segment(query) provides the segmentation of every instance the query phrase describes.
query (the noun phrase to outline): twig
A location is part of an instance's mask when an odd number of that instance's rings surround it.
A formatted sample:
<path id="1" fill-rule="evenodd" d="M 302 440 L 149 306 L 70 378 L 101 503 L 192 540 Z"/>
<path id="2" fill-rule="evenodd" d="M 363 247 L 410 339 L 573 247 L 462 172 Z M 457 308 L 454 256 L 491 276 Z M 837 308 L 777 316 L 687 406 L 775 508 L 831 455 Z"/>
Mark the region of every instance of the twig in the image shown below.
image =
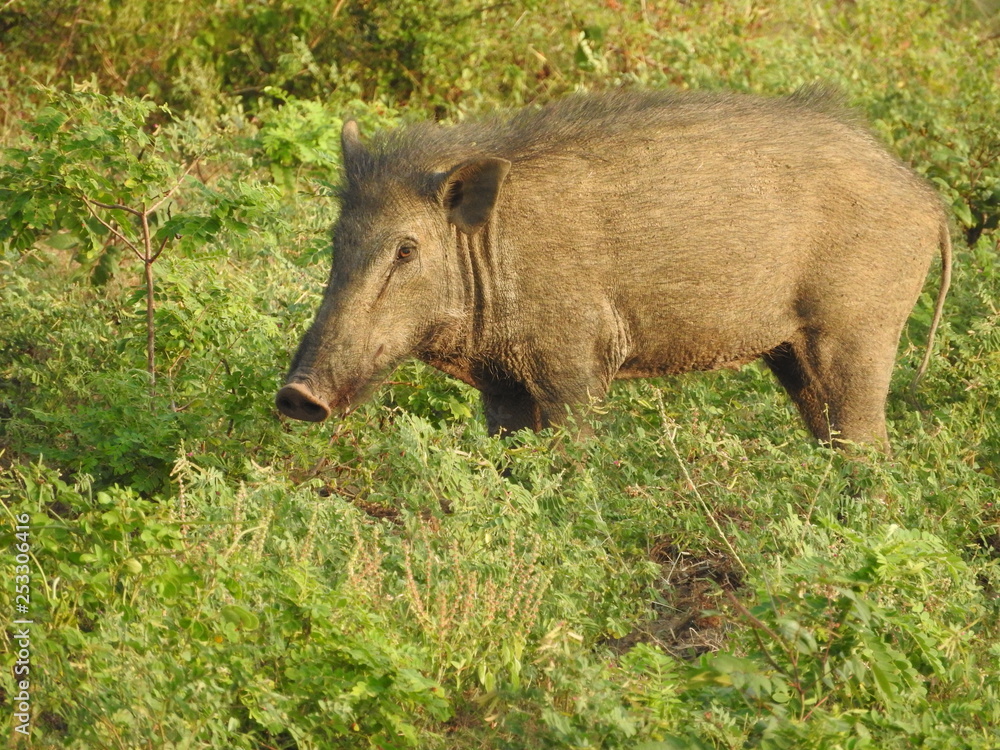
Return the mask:
<path id="1" fill-rule="evenodd" d="M 460 23 L 473 18 L 479 15 L 498 9 L 515 5 L 513 2 L 501 2 L 479 8 L 478 8 L 468 13 L 452 17 L 452 21 L 455 23 Z"/>
<path id="2" fill-rule="evenodd" d="M 763 655 L 770 665 L 780 674 L 787 674 L 787 671 L 778 665 L 767 650 L 758 631 L 762 631 L 786 652 L 792 667 L 793 684 L 799 695 L 804 711 L 805 705 L 805 692 L 797 665 L 797 655 L 794 648 L 785 643 L 785 640 L 754 615 L 729 591 L 723 588 L 723 592 L 742 617 L 749 620 L 754 629 L 754 634 Z"/>
<path id="3" fill-rule="evenodd" d="M 785 670 L 776 662 L 770 652 L 764 644 L 764 639 L 759 636 L 762 629 L 772 641 L 783 645 L 783 641 L 766 625 L 751 614 L 749 610 L 727 589 L 722 589 L 722 591 L 741 616 L 747 618 L 752 626 L 753 634 L 760 652 L 764 655 L 764 660 L 779 674 L 784 674 Z"/>
<path id="4" fill-rule="evenodd" d="M 92 199 L 84 195 L 84 199 L 96 206 L 111 210 L 122 210 L 132 214 L 137 217 L 142 217 L 142 212 L 128 206 L 117 204 L 106 204 Z"/>
<path id="5" fill-rule="evenodd" d="M 154 260 L 153 256 L 150 231 L 148 220 L 149 212 L 144 206 L 140 216 L 142 226 L 144 247 L 144 273 L 146 285 L 146 312 L 147 334 L 147 369 L 150 376 L 152 387 L 155 388 L 155 349 L 154 286 L 152 270 Z"/>
<path id="6" fill-rule="evenodd" d="M 107 208 L 106 204 L 101 204 L 93 201 L 84 195 L 83 198 L 85 205 L 92 216 L 104 226 L 130 249 L 133 251 L 140 260 L 144 260 L 143 256 L 133 242 L 127 238 L 118 231 L 109 223 L 100 217 L 92 208 L 91 203 Z"/>
<path id="7" fill-rule="evenodd" d="M 664 429 L 664 433 L 668 440 L 671 449 L 675 456 L 689 486 L 690 486 L 704 513 L 713 526 L 730 553 L 746 574 L 750 574 L 748 569 L 723 531 L 716 518 L 710 511 L 688 471 L 685 463 L 680 455 L 675 442 L 676 428 L 671 432 L 669 425 L 670 420 L 667 416 L 660 389 L 654 389 L 661 419 Z"/>
<path id="8" fill-rule="evenodd" d="M 724 587 L 720 587 L 722 591 L 741 616 L 749 620 L 754 627 L 762 631 L 770 637 L 774 642 L 784 645 L 784 641 L 781 636 L 776 633 L 765 623 L 751 613 L 742 602 L 737 599 L 733 593 Z M 765 656 L 775 669 L 781 672 L 785 671 L 775 664 L 765 650 Z"/>
<path id="9" fill-rule="evenodd" d="M 811 501 L 804 518 L 802 532 L 799 541 L 800 548 L 804 543 L 808 527 L 811 522 L 811 517 L 823 487 L 830 473 L 835 456 L 831 453 L 829 460 Z"/>
<path id="10" fill-rule="evenodd" d="M 169 235 L 163 238 L 159 247 L 153 255 L 152 254 L 151 262 L 155 262 L 158 258 L 164 249 L 169 239 Z"/>
<path id="11" fill-rule="evenodd" d="M 161 205 L 170 198 L 173 193 L 177 190 L 191 171 L 200 161 L 201 156 L 194 158 L 187 166 L 184 171 L 173 186 L 165 193 L 161 197 L 158 201 L 148 208 L 145 212 L 147 215 L 155 211 Z"/>
<path id="12" fill-rule="evenodd" d="M 546 56 L 529 44 L 527 49 L 540 60 L 547 67 L 549 71 L 562 81 L 566 80 L 564 76 Z"/>
<path id="13" fill-rule="evenodd" d="M 70 55 L 70 48 L 74 41 L 81 14 L 84 7 L 82 2 L 78 7 L 73 18 L 68 36 L 60 47 L 60 57 L 54 78 L 58 79 L 61 75 Z M 16 0 L 9 0 L 0 10 L 4 10 L 12 4 Z"/>

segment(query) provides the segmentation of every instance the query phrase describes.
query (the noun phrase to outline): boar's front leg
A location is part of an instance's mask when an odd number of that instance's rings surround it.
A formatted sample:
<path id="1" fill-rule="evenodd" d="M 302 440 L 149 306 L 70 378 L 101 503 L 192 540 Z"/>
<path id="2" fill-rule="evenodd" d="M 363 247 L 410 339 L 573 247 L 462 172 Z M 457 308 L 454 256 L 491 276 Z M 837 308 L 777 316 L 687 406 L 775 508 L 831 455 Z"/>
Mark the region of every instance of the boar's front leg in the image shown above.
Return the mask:
<path id="1" fill-rule="evenodd" d="M 603 306 L 591 306 L 583 316 L 575 307 L 562 311 L 549 312 L 549 318 L 574 322 L 572 327 L 552 326 L 514 347 L 508 355 L 488 368 L 489 377 L 481 380 L 482 396 L 490 435 L 524 429 L 539 430 L 572 422 L 581 437 L 591 432 L 584 418 L 592 401 L 605 398 L 614 375 L 628 354 L 627 339 L 618 318 L 608 302 Z"/>
<path id="2" fill-rule="evenodd" d="M 525 429 L 536 431 L 549 427 L 566 424 L 568 419 L 575 420 L 575 425 L 581 437 L 591 432 L 583 419 L 591 401 L 605 397 L 611 378 L 610 374 L 603 377 L 586 373 L 589 368 L 582 366 L 555 373 L 555 378 L 530 378 L 527 385 L 516 382 L 505 383 L 503 387 L 484 390 L 482 396 L 489 434 L 493 435 Z"/>
<path id="3" fill-rule="evenodd" d="M 483 392 L 482 397 L 489 435 L 495 435 L 509 433 L 524 429 L 530 429 L 536 432 L 543 428 L 541 410 L 537 401 L 521 386 L 513 386 L 508 390 L 501 392 Z"/>
<path id="4" fill-rule="evenodd" d="M 580 437 L 590 434 L 590 429 L 583 421 L 589 399 L 537 399 L 524 390 L 501 393 L 483 393 L 482 397 L 489 435 L 507 434 L 522 429 L 530 429 L 536 432 L 548 427 L 566 424 L 568 416 L 572 415 Z"/>

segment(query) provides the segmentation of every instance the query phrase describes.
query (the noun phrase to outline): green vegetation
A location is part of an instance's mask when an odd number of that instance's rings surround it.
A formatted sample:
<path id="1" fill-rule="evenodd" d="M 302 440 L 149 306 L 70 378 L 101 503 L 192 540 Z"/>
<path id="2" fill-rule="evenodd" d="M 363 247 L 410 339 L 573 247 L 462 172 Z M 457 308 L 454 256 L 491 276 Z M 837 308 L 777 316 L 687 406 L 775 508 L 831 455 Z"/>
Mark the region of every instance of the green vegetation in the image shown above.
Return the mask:
<path id="1" fill-rule="evenodd" d="M 11 732 L 12 742 L 39 748 L 309 748 L 982 749 L 1000 747 L 1000 275 L 997 271 L 1000 210 L 1000 7 L 993 0 L 789 0 L 484 2 L 480 0 L 163 0 L 11 0 L 0 7 L 0 301 L 0 625 L 0 711 L 7 723 L 16 708 L 14 618 L 31 617 L 30 739 Z M 280 420 L 271 402 L 292 350 L 315 310 L 328 268 L 327 228 L 336 214 L 340 125 L 353 116 L 366 132 L 429 116 L 454 121 L 502 107 L 541 102 L 581 88 L 633 85 L 787 92 L 816 79 L 838 85 L 891 147 L 936 185 L 955 215 L 956 271 L 935 358 L 913 405 L 904 396 L 925 342 L 938 281 L 932 273 L 901 345 L 889 412 L 893 459 L 859 450 L 849 457 L 813 445 L 772 376 L 761 367 L 616 386 L 589 441 L 558 432 L 489 439 L 474 391 L 417 363 L 406 364 L 357 412 L 315 427 Z M 30 606 L 15 613 L 15 546 L 29 539 Z M 27 514 L 30 532 L 18 538 L 14 519 Z"/>

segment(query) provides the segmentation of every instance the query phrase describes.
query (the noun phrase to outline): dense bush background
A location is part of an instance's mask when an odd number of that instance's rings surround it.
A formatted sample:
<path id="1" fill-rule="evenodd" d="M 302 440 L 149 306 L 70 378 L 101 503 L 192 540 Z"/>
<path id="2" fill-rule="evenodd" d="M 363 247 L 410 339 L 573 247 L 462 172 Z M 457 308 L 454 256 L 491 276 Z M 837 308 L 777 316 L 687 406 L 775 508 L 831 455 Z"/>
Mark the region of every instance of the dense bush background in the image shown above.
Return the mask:
<path id="1" fill-rule="evenodd" d="M 0 638 L 13 664 L 15 516 L 31 516 L 32 734 L 26 745 L 43 748 L 847 748 L 995 748 L 1000 746 L 1000 492 L 1000 349 L 997 244 L 1000 215 L 1000 4 L 994 0 L 567 0 L 496 3 L 468 0 L 11 0 L 0 7 L 0 418 L 0 499 L 4 516 Z M 451 122 L 503 107 L 535 104 L 578 90 L 623 85 L 785 93 L 814 80 L 838 85 L 892 148 L 937 186 L 954 215 L 955 277 L 934 361 L 914 404 L 903 397 L 925 342 L 937 281 L 933 273 L 903 339 L 889 412 L 895 457 L 835 454 L 812 444 L 784 395 L 764 368 L 617 385 L 589 442 L 558 433 L 489 439 L 472 390 L 416 363 L 402 366 L 369 404 L 343 419 L 312 427 L 278 419 L 271 397 L 325 283 L 342 120 L 357 117 L 365 132 L 429 117 Z M 0 710 L 9 717 L 16 683 L 9 668 L 0 671 Z"/>

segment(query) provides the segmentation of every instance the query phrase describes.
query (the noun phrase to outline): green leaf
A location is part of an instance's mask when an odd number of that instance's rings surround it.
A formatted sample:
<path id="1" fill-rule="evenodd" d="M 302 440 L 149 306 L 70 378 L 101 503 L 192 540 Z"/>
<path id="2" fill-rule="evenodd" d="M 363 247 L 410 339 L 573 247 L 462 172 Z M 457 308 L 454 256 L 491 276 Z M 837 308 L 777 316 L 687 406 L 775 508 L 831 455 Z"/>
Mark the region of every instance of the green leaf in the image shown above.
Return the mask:
<path id="1" fill-rule="evenodd" d="M 254 614 L 248 610 L 238 605 L 231 604 L 222 607 L 220 613 L 223 619 L 240 627 L 247 630 L 255 630 L 259 625 L 259 618 Z"/>
<path id="2" fill-rule="evenodd" d="M 192 237 L 204 241 L 210 239 L 220 230 L 221 224 L 217 217 L 211 216 L 182 214 L 170 218 L 160 226 L 153 237 L 157 243 L 162 242 L 164 238 L 169 238 L 177 236 L 186 237 Z"/>
<path id="3" fill-rule="evenodd" d="M 58 250 L 67 250 L 76 247 L 81 241 L 79 237 L 68 232 L 61 232 L 49 236 L 45 241 L 48 246 Z"/>
<path id="4" fill-rule="evenodd" d="M 968 203 L 963 198 L 956 198 L 952 204 L 952 208 L 955 215 L 965 227 L 971 227 L 975 225 L 975 221 Z"/>
<path id="5" fill-rule="evenodd" d="M 56 133 L 69 119 L 68 115 L 64 111 L 51 107 L 45 107 L 36 115 L 33 121 L 28 127 L 29 131 L 41 139 L 48 140 L 52 138 Z"/>
<path id="6" fill-rule="evenodd" d="M 668 736 L 658 741 L 643 742 L 634 746 L 634 750 L 706 750 L 710 747 L 696 739 L 690 738 L 683 738 L 675 736 Z"/>

